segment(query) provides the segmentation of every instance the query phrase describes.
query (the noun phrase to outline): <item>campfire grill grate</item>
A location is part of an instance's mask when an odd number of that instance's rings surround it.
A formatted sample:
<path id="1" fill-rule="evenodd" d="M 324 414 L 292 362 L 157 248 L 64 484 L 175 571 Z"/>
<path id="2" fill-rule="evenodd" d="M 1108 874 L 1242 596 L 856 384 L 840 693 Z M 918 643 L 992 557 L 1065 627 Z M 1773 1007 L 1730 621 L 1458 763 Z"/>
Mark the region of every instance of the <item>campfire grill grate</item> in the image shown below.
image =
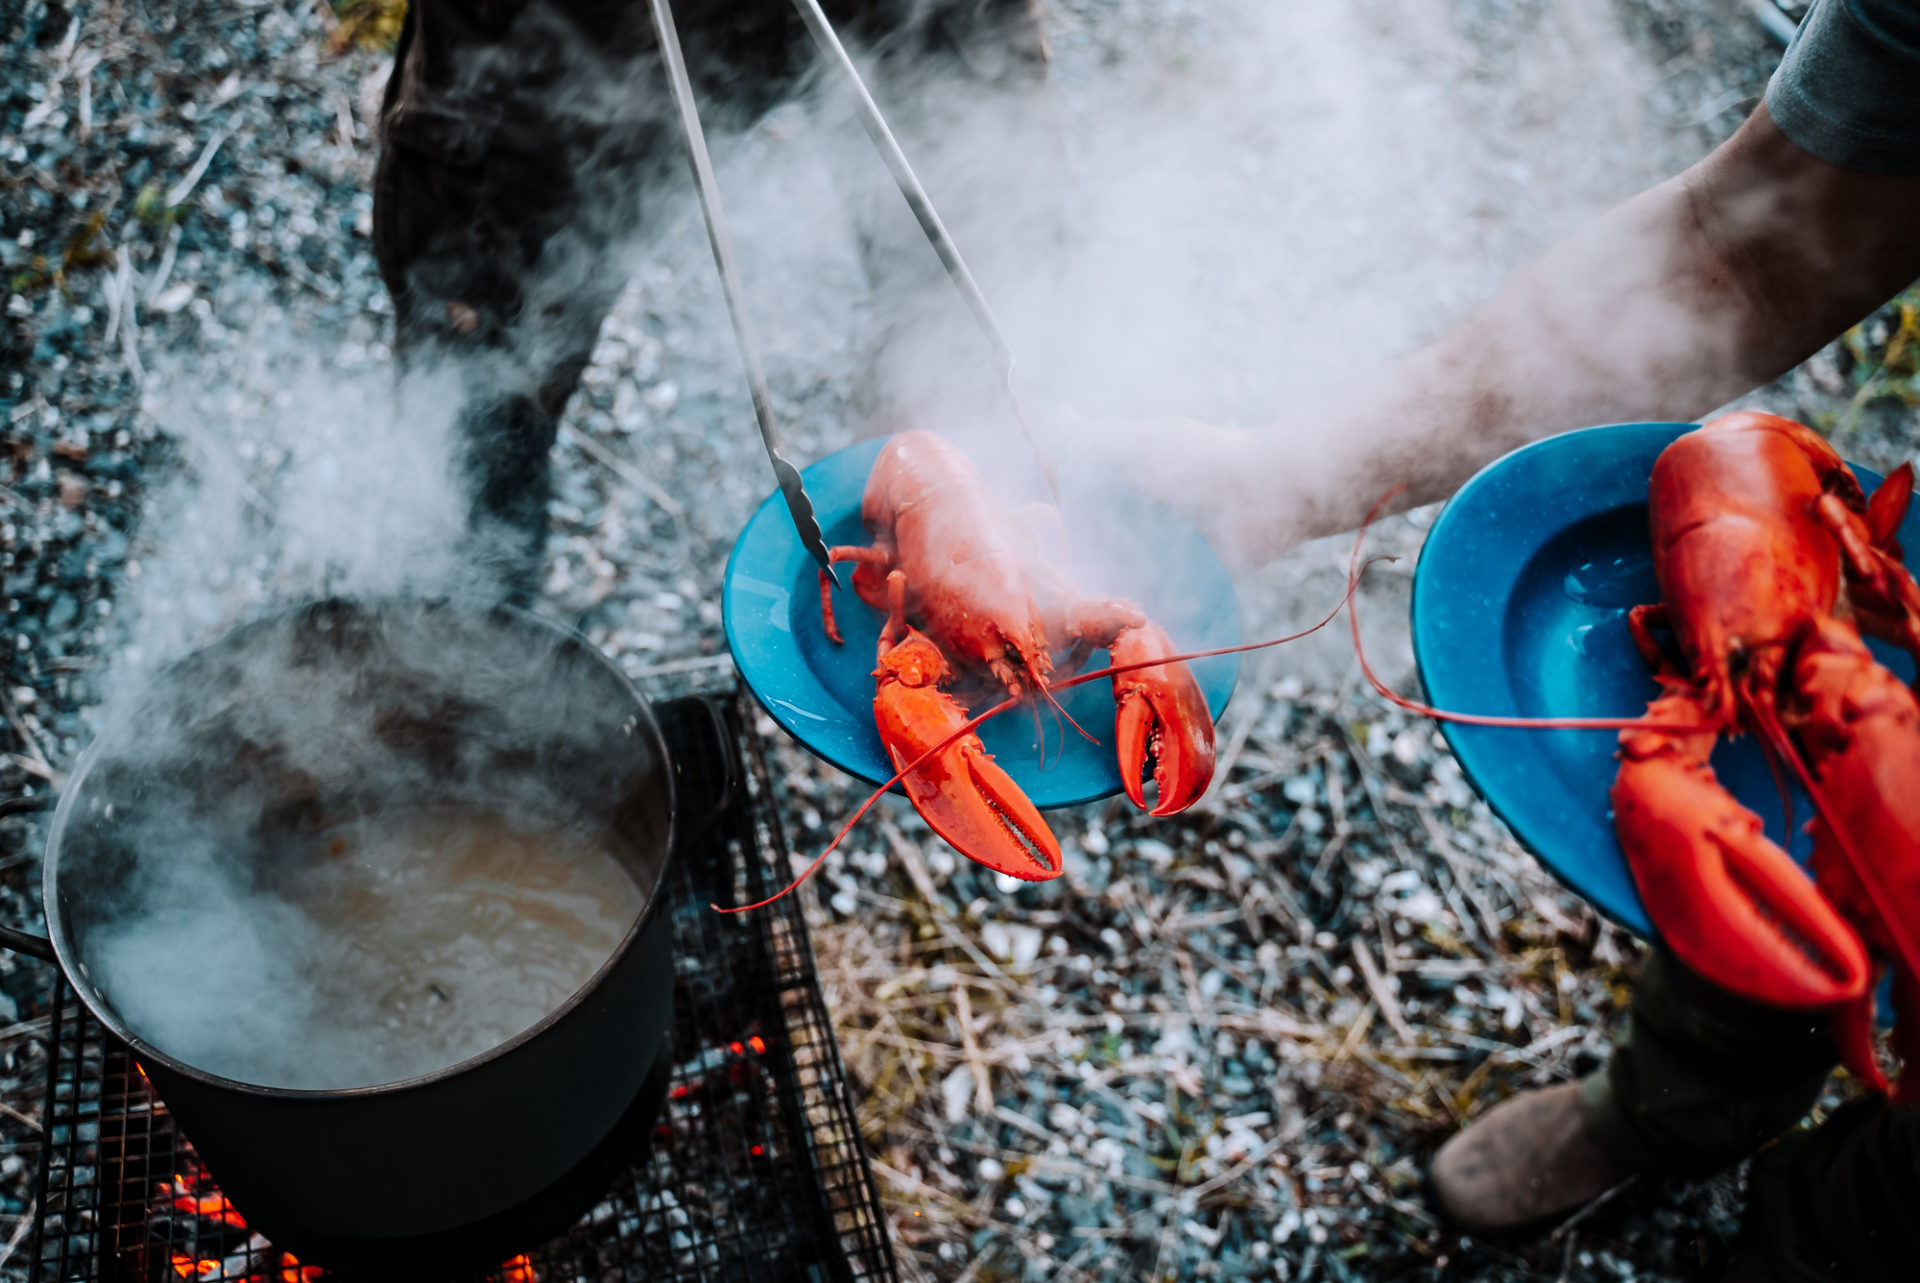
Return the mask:
<path id="1" fill-rule="evenodd" d="M 796 896 L 748 916 L 721 917 L 707 904 L 761 899 L 790 876 L 788 851 L 771 797 L 765 758 L 737 693 L 655 704 L 681 764 L 682 813 L 718 815 L 704 835 L 683 845 L 669 885 L 677 968 L 671 1081 L 661 1120 L 621 1163 L 609 1193 L 566 1233 L 480 1277 L 502 1283 L 761 1279 L 816 1283 L 899 1279 Z M 53 1009 L 38 1203 L 27 1253 L 29 1277 L 39 1283 L 108 1279 L 120 1283 L 310 1283 L 347 1277 L 300 1264 L 252 1232 L 220 1196 L 130 1055 L 61 985 Z M 718 715 L 738 756 L 690 754 L 688 722 Z"/>

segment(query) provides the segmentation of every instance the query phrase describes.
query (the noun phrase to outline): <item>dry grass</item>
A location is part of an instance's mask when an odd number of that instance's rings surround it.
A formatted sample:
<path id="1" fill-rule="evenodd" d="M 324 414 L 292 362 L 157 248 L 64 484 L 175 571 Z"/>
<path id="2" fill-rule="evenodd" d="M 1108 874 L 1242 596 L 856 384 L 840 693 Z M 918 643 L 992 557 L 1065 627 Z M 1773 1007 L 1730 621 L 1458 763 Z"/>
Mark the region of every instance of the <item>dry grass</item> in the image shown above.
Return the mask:
<path id="1" fill-rule="evenodd" d="M 1638 946 L 1547 877 L 1465 787 L 1431 730 L 1368 698 L 1281 688 L 1261 695 L 1225 789 L 1177 821 L 1150 821 L 1120 800 L 1055 816 L 1069 862 L 1058 882 L 1000 892 L 973 865 L 955 862 L 904 807 L 889 810 L 826 876 L 815 947 L 868 1139 L 911 1275 L 938 1279 L 1292 1277 L 1365 1258 L 1365 1278 L 1468 1258 L 1526 1278 L 1531 1255 L 1464 1244 L 1438 1224 L 1419 1196 L 1424 1156 L 1444 1136 L 1509 1093 L 1597 1068 L 1627 1000 Z M 1729 1227 L 1731 1185 L 1658 1190 L 1537 1249 L 1558 1264 L 1574 1239 L 1629 1240 L 1678 1201 L 1693 1232 L 1712 1242 Z M 846 790 L 809 759 L 781 753 L 796 832 L 813 842 Z M 1654 1273 L 1689 1243 L 1687 1237 L 1644 1256 Z"/>

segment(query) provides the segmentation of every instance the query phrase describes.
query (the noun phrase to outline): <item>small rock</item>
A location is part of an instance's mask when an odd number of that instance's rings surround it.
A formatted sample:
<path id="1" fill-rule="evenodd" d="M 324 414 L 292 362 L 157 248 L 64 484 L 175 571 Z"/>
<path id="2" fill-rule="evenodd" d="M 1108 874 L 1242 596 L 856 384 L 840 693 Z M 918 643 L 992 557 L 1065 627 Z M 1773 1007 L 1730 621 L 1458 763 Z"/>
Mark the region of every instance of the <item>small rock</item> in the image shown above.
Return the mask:
<path id="1" fill-rule="evenodd" d="M 955 1067 L 941 1082 L 940 1090 L 946 1121 L 950 1124 L 958 1124 L 967 1116 L 974 1093 L 974 1081 L 970 1068 L 964 1064 Z"/>

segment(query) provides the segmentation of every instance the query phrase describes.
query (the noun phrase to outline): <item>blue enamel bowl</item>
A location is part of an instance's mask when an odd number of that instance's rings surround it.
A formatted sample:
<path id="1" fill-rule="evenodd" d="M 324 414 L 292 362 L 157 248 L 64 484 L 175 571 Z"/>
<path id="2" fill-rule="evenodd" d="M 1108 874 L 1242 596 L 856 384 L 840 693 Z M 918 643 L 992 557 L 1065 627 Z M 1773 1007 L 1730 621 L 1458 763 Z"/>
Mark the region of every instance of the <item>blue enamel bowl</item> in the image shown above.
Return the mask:
<path id="1" fill-rule="evenodd" d="M 845 642 L 834 646 L 823 634 L 816 566 L 801 544 L 778 492 L 766 499 L 744 528 L 730 556 L 722 588 L 725 631 L 741 678 L 773 719 L 813 753 L 856 777 L 878 784 L 894 774 L 873 723 L 875 648 L 883 617 L 860 601 L 849 585 L 835 592 L 835 611 Z M 1079 503 L 1069 491 L 1063 506 L 1082 555 L 1095 549 L 1100 566 L 1076 566 L 1080 587 L 1091 594 L 1125 596 L 1139 603 L 1184 651 L 1239 645 L 1243 633 L 1233 584 L 1219 558 L 1196 529 L 1162 508 L 1089 500 Z M 1016 708 L 979 730 L 988 751 L 1041 809 L 1078 805 L 1122 791 L 1113 745 L 1113 706 L 1109 684 L 1099 680 L 1063 693 L 1060 701 L 1075 720 L 1100 741 L 1095 745 L 1044 713 L 1037 728 L 1031 712 Z M 841 449 L 801 473 L 829 545 L 870 545 L 860 517 L 861 498 L 882 438 Z M 1191 664 L 1216 720 L 1225 709 L 1238 673 L 1238 658 L 1227 655 Z M 1095 653 L 1087 667 L 1105 666 L 1105 651 Z"/>
<path id="2" fill-rule="evenodd" d="M 1454 496 L 1431 529 L 1415 573 L 1412 613 L 1413 645 L 1432 705 L 1453 711 L 1530 717 L 1635 716 L 1657 692 L 1625 624 L 1630 607 L 1659 599 L 1651 562 L 1646 495 L 1652 464 L 1664 448 L 1694 423 L 1631 423 L 1574 431 L 1521 448 L 1486 467 Z M 1614 832 L 1607 792 L 1615 773 L 1616 732 L 1509 729 L 1442 723 L 1443 732 L 1471 783 L 1519 839 L 1558 878 L 1613 920 L 1644 937 L 1654 934 Z M 1811 849 L 1805 832 L 1786 833 L 1777 787 L 1754 740 L 1722 740 L 1711 761 L 1718 777 L 1739 800 L 1762 817 L 1768 835 L 1804 863 Z M 1909 682 L 1914 668 L 1904 654 L 1870 641 L 1878 660 Z M 1913 510 L 1900 529 L 1903 544 L 1920 547 L 1920 508 Z M 1802 823 L 1813 815 L 1809 800 L 1795 787 L 1793 809 Z M 1869 493 L 1882 481 L 1876 473 L 1852 467 Z"/>

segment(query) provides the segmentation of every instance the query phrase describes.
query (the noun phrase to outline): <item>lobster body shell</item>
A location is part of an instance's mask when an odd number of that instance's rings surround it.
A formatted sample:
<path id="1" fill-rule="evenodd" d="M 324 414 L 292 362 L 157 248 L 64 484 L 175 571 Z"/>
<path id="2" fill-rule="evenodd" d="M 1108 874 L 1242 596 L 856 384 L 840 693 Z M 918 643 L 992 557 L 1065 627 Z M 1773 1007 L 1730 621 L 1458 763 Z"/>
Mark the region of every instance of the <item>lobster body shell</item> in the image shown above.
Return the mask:
<path id="1" fill-rule="evenodd" d="M 1044 621 L 1025 572 L 1025 557 L 1013 541 L 1013 532 L 973 465 L 955 447 L 936 435 L 915 432 L 893 438 L 876 461 L 863 496 L 862 518 L 877 547 L 889 551 L 893 566 L 905 574 L 907 612 L 959 662 L 993 670 L 1004 681 L 1043 683 L 1051 669 Z M 884 590 L 877 585 L 860 593 L 869 604 L 885 611 Z"/>
<path id="2" fill-rule="evenodd" d="M 1834 608 L 1841 582 L 1838 541 L 1818 516 L 1819 499 L 1836 490 L 1851 507 L 1863 506 L 1857 482 L 1828 443 L 1800 425 L 1768 415 L 1746 413 L 1727 416 L 1679 438 L 1656 461 L 1649 484 L 1650 529 L 1655 570 L 1669 622 L 1711 711 L 1732 713 L 1735 657 L 1771 653 L 1776 664 L 1780 648 Z"/>

